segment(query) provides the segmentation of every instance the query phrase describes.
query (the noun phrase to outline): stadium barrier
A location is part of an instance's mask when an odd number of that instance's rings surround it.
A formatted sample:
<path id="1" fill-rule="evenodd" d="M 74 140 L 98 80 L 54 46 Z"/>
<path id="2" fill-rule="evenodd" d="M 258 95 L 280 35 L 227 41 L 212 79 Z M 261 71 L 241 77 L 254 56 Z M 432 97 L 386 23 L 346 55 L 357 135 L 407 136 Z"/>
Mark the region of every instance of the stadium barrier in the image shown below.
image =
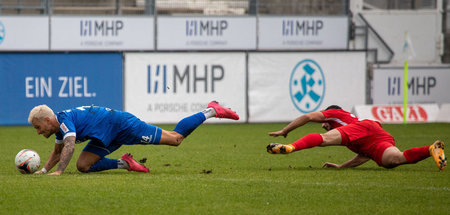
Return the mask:
<path id="1" fill-rule="evenodd" d="M 283 122 L 288 121 L 306 112 L 323 109 L 330 104 L 340 104 L 348 110 L 354 105 L 364 103 L 366 83 L 365 62 L 365 52 L 269 52 L 265 53 L 251 52 L 180 52 L 176 53 L 97 53 L 0 53 L 0 64 L 4 72 L 0 73 L 1 107 L 0 124 L 15 125 L 27 124 L 27 116 L 30 109 L 36 105 L 47 104 L 57 111 L 73 107 L 93 104 L 128 111 L 151 123 L 176 123 L 181 117 L 200 111 L 212 100 L 217 100 L 226 106 L 232 107 L 242 118 L 237 122 Z M 209 122 L 218 123 L 226 123 L 231 122 L 217 119 Z"/>
<path id="2" fill-rule="evenodd" d="M 363 119 L 369 119 L 378 121 L 382 123 L 403 123 L 403 115 L 404 117 L 403 105 L 358 105 L 354 107 L 353 112 L 358 118 Z M 419 123 L 436 122 L 440 111 L 438 104 L 412 104 L 407 106 L 407 118 L 406 116 L 407 123 Z"/>
<path id="3" fill-rule="evenodd" d="M 443 103 L 440 107 L 440 110 L 436 120 L 438 122 L 445 122 L 450 123 L 450 104 L 448 103 L 444 104 Z"/>
<path id="4" fill-rule="evenodd" d="M 348 50 L 350 21 L 348 16 L 292 16 L 288 17 L 258 16 L 158 16 L 158 19 L 153 16 L 97 16 L 53 15 L 36 17 L 26 16 L 0 16 L 0 51 L 145 51 L 166 50 L 170 51 L 225 50 L 235 51 L 262 50 Z"/>
<path id="5" fill-rule="evenodd" d="M 387 123 L 399 123 L 403 118 L 401 106 L 389 105 L 362 106 L 367 109 L 361 112 L 358 105 L 365 104 L 367 83 L 365 52 L 360 52 L 212 52 L 120 53 L 0 53 L 0 99 L 2 103 L 0 114 L 0 125 L 26 125 L 29 110 L 36 105 L 47 104 L 57 112 L 72 107 L 94 104 L 132 112 L 145 121 L 152 123 L 176 123 L 181 117 L 200 111 L 212 100 L 217 100 L 226 106 L 232 107 L 242 117 L 237 123 L 254 122 L 287 122 L 305 113 L 321 110 L 332 104 L 340 105 L 347 110 L 351 110 L 355 105 L 360 118 L 371 118 Z M 449 104 L 443 105 L 439 116 L 439 107 L 435 105 L 410 105 L 408 118 L 409 122 L 436 122 L 437 119 L 448 122 Z M 230 123 L 224 120 L 211 120 L 212 123 Z"/>

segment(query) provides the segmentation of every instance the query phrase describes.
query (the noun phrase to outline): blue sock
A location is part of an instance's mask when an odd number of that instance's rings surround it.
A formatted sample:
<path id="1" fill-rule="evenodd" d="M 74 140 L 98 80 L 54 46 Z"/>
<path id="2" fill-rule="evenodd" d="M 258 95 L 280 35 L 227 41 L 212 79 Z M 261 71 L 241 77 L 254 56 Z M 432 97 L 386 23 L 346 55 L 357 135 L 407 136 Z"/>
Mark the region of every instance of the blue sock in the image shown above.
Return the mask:
<path id="1" fill-rule="evenodd" d="M 205 115 L 201 112 L 195 114 L 185 118 L 180 121 L 176 126 L 174 130 L 176 132 L 186 137 L 192 132 L 200 125 L 206 120 L 206 119 Z"/>
<path id="2" fill-rule="evenodd" d="M 111 169 L 117 169 L 118 167 L 118 160 L 116 159 L 111 159 L 104 157 L 90 167 L 89 172 L 94 172 L 106 170 Z"/>

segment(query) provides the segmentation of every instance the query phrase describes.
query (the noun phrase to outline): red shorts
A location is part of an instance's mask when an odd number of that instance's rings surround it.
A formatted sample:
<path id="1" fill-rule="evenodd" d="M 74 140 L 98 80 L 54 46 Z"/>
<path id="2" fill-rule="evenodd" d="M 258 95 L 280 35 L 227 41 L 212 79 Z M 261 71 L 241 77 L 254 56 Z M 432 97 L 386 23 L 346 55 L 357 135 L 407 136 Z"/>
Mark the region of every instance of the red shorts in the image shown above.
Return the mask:
<path id="1" fill-rule="evenodd" d="M 368 157 L 375 161 L 379 166 L 382 166 L 382 156 L 385 150 L 390 147 L 395 146 L 395 141 L 393 137 L 381 127 L 381 124 L 375 121 L 369 120 L 365 120 L 350 124 L 336 128 L 341 134 L 342 140 L 341 144 L 347 146 L 351 150 L 358 154 L 360 154 Z"/>

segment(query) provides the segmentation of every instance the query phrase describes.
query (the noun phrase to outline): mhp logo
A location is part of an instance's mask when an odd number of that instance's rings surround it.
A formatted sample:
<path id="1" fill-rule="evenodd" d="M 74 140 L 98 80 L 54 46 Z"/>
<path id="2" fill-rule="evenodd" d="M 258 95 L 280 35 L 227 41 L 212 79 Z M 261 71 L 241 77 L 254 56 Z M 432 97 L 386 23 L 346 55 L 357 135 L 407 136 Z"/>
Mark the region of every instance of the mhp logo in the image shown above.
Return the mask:
<path id="1" fill-rule="evenodd" d="M 291 74 L 290 79 L 290 93 L 291 99 L 294 105 L 300 112 L 305 113 L 316 111 L 321 104 L 325 95 L 325 80 L 324 75 L 321 68 L 315 61 L 309 59 L 305 59 L 307 60 L 300 61 L 294 68 Z"/>
<path id="2" fill-rule="evenodd" d="M 222 36 L 224 31 L 228 28 L 228 21 L 224 20 L 186 20 L 186 36 L 204 36 L 202 35 L 211 36 Z"/>
<path id="3" fill-rule="evenodd" d="M 5 28 L 2 22 L 0 20 L 0 44 L 2 43 L 4 39 L 6 34 L 5 29 Z"/>
<path id="4" fill-rule="evenodd" d="M 168 93 L 169 88 L 172 93 L 181 93 L 180 91 L 187 93 L 208 93 L 214 93 L 217 84 L 222 81 L 225 75 L 225 68 L 219 64 L 209 64 L 199 65 L 195 64 L 177 65 L 155 64 L 157 65 L 147 65 L 147 93 L 149 94 Z"/>
<path id="5" fill-rule="evenodd" d="M 147 69 L 147 93 L 151 94 L 155 94 L 158 93 L 158 89 L 162 89 L 160 90 L 165 94 L 167 91 L 167 65 L 157 65 L 153 67 L 154 72 L 153 70 L 152 72 L 152 66 L 148 64 Z"/>

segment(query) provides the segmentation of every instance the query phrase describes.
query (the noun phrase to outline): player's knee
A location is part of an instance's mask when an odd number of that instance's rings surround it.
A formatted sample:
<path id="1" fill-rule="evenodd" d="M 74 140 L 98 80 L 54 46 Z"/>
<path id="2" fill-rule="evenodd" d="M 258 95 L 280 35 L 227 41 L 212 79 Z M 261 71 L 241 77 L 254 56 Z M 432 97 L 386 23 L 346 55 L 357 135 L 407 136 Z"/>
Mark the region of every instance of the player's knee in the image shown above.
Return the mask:
<path id="1" fill-rule="evenodd" d="M 171 144 L 169 145 L 175 146 L 179 146 L 181 144 L 184 139 L 185 138 L 181 135 L 175 132 L 172 133 Z"/>
<path id="2" fill-rule="evenodd" d="M 180 134 L 174 131 L 169 132 L 165 131 L 163 131 L 163 134 L 160 141 L 160 144 L 175 146 L 179 146 L 182 142 L 184 139 L 184 137 Z"/>
<path id="3" fill-rule="evenodd" d="M 182 143 L 183 139 L 184 138 L 174 138 L 176 139 L 172 142 L 172 146 L 178 146 Z"/>
<path id="4" fill-rule="evenodd" d="M 85 173 L 89 172 L 90 166 L 79 163 L 77 163 L 77 167 L 78 171 L 83 172 L 81 173 Z"/>
<path id="5" fill-rule="evenodd" d="M 383 166 L 386 168 L 393 168 L 398 166 L 402 164 L 403 163 L 403 159 L 400 156 L 396 155 L 395 156 L 391 156 L 386 160 L 388 161 L 383 163 L 385 164 Z"/>
<path id="6" fill-rule="evenodd" d="M 399 165 L 391 164 L 384 164 L 383 167 L 389 169 L 391 169 L 396 167 Z"/>

